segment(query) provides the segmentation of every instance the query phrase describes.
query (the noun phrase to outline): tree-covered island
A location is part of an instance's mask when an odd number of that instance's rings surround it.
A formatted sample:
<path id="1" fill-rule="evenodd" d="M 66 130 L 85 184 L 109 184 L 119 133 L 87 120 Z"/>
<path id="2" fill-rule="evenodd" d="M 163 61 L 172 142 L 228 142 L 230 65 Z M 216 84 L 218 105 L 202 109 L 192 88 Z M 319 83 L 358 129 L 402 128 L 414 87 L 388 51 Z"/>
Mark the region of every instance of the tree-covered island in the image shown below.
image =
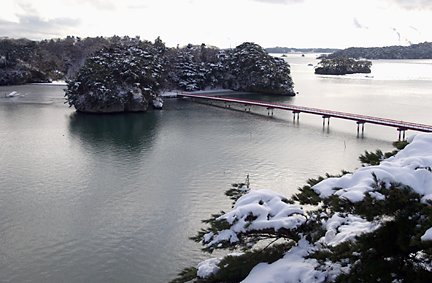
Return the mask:
<path id="1" fill-rule="evenodd" d="M 353 58 L 360 59 L 358 58 L 373 59 L 432 59 L 432 42 L 422 42 L 424 43 L 412 44 L 408 46 L 398 46 L 372 47 L 352 47 L 345 49 L 336 51 L 331 54 L 324 56 L 327 58 Z"/>
<path id="2" fill-rule="evenodd" d="M 238 91 L 255 92 L 283 95 L 294 95 L 293 84 L 290 75 L 290 67 L 284 60 L 270 56 L 259 45 L 252 43 L 244 43 L 231 50 L 220 50 L 213 47 L 189 45 L 183 48 L 167 48 L 159 38 L 154 43 L 146 42 L 135 39 L 106 47 L 87 59 L 75 78 L 69 81 L 65 95 L 68 103 L 79 111 L 97 113 L 143 111 L 147 109 L 149 102 L 157 97 L 162 90 L 180 90 L 191 91 L 215 88 L 227 88 Z"/>
<path id="3" fill-rule="evenodd" d="M 151 100 L 155 98 L 162 86 L 163 80 L 162 76 L 163 70 L 163 49 L 158 48 L 158 45 L 150 42 L 143 42 L 139 40 L 122 41 L 122 44 L 114 44 L 104 48 L 92 56 L 87 59 L 84 65 L 78 72 L 76 77 L 68 82 L 67 88 L 65 92 L 65 96 L 69 105 L 74 107 L 81 112 L 101 113 L 124 112 L 135 112 L 146 111 Z"/>
<path id="4" fill-rule="evenodd" d="M 334 75 L 341 75 L 359 73 L 371 73 L 371 69 L 372 63 L 371 61 L 363 60 L 357 60 L 350 58 L 341 58 L 340 57 L 329 59 L 325 58 L 320 61 L 315 69 L 315 74 Z"/>

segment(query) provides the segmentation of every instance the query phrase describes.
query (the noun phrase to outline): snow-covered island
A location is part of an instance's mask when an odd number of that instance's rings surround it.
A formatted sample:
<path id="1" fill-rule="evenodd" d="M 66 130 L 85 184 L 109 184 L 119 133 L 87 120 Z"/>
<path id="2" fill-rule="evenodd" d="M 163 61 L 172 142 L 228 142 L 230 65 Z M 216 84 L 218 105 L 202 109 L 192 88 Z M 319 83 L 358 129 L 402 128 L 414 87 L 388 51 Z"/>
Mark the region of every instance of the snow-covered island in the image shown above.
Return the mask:
<path id="1" fill-rule="evenodd" d="M 360 157 L 363 166 L 351 173 L 344 172 L 339 176 L 328 176 L 324 178 L 310 179 L 300 192 L 289 199 L 272 191 L 248 189 L 244 184 L 237 185 L 225 193 L 234 201 L 232 210 L 214 215 L 206 221 L 208 227 L 200 231 L 193 239 L 202 244 L 205 251 L 211 252 L 217 249 L 228 249 L 236 252 L 224 256 L 208 259 L 191 268 L 185 269 L 174 282 L 270 282 L 274 283 L 307 282 L 432 282 L 432 134 L 419 134 L 410 138 L 408 143 L 397 144 L 399 149 L 385 155 L 381 151 L 367 152 Z"/>
<path id="2" fill-rule="evenodd" d="M 294 95 L 293 84 L 290 74 L 290 67 L 283 59 L 271 57 L 263 48 L 253 43 L 244 43 L 231 50 L 220 50 L 214 47 L 188 45 L 184 48 L 167 48 L 163 42 L 158 38 L 154 43 L 137 39 L 128 38 L 102 49 L 86 60 L 84 65 L 78 72 L 74 79 L 70 80 L 65 95 L 68 104 L 75 107 L 78 111 L 85 112 L 100 113 L 146 111 L 150 102 L 157 102 L 156 108 L 160 108 L 162 104 L 160 96 L 161 92 L 178 91 L 195 91 L 207 89 L 219 89 L 223 88 L 241 91 L 266 93 L 281 95 Z"/>
<path id="3" fill-rule="evenodd" d="M 87 59 L 84 65 L 79 71 L 75 79 L 69 81 L 65 93 L 66 100 L 69 106 L 74 106 L 79 112 L 102 113 L 125 112 L 137 112 L 146 111 L 150 102 L 156 98 L 162 86 L 163 61 L 162 51 L 156 43 L 144 42 L 137 39 L 132 39 L 128 41 L 124 41 L 119 44 L 114 44 L 99 51 L 93 56 Z"/>
<path id="4" fill-rule="evenodd" d="M 335 58 L 329 59 L 325 58 L 320 61 L 315 69 L 315 74 L 332 75 L 341 75 L 359 73 L 371 73 L 371 69 L 372 63 L 371 61 L 363 60 L 357 60 L 350 58 Z"/>

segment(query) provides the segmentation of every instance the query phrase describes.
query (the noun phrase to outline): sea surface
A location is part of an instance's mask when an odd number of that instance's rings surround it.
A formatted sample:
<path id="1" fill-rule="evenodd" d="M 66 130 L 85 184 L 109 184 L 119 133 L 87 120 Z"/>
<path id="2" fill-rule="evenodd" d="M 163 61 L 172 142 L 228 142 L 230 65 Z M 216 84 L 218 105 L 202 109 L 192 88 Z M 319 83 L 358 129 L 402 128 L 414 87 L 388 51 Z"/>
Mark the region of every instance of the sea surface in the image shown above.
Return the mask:
<path id="1" fill-rule="evenodd" d="M 200 252 L 200 246 L 189 240 L 203 225 L 201 220 L 232 205 L 224 195 L 231 183 L 242 182 L 249 173 L 252 188 L 270 188 L 289 197 L 310 178 L 328 173 L 336 174 L 343 170 L 353 170 L 361 165 L 358 160 L 359 154 L 380 148 L 385 151 L 392 149 L 392 142 L 399 137 L 396 129 L 366 124 L 364 136 L 357 137 L 355 122 L 331 119 L 329 127 L 323 127 L 321 117 L 301 113 L 299 123 L 293 123 L 292 113 L 275 110 L 273 117 L 268 117 L 265 109 L 252 109 L 252 114 L 244 113 L 242 106 L 235 111 L 179 99 L 166 99 L 163 110 L 141 114 L 105 115 L 100 116 L 79 114 L 64 104 L 63 86 L 42 85 L 0 86 L 0 282 L 168 282 L 183 268 L 193 265 L 208 256 Z M 421 123 L 432 124 L 432 60 L 373 61 L 373 69 L 370 75 L 318 76 L 313 74 L 317 54 L 291 54 L 285 59 L 290 63 L 297 97 L 282 97 L 236 94 L 242 97 L 363 114 Z M 4 97 L 14 91 L 20 95 L 13 97 Z"/>

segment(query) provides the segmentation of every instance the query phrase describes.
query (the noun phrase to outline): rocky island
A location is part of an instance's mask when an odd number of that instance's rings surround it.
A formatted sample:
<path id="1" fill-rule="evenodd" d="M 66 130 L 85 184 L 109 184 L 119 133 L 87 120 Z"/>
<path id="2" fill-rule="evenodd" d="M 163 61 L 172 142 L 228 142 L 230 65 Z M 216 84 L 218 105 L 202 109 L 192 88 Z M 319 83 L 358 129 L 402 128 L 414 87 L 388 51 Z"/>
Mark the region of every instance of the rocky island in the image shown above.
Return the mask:
<path id="1" fill-rule="evenodd" d="M 341 58 L 325 59 L 325 58 L 320 61 L 315 69 L 315 74 L 336 75 L 341 75 L 359 73 L 371 73 L 372 62 L 365 60 L 357 60 L 349 58 Z"/>
<path id="2" fill-rule="evenodd" d="M 150 102 L 158 99 L 159 93 L 164 90 L 177 90 L 192 91 L 216 88 L 226 88 L 239 91 L 254 92 L 282 95 L 294 95 L 293 84 L 290 74 L 290 66 L 282 59 L 272 57 L 259 45 L 252 43 L 244 43 L 231 50 L 221 50 L 214 47 L 208 47 L 204 44 L 196 46 L 190 44 L 183 48 L 167 48 L 159 38 L 152 42 L 129 38 L 105 47 L 86 60 L 84 65 L 73 79 L 69 81 L 65 96 L 68 104 L 75 107 L 77 111 L 95 113 L 130 112 L 137 112 L 146 111 Z"/>
<path id="3" fill-rule="evenodd" d="M 155 44 L 134 39 L 110 46 L 99 51 L 93 56 L 87 59 L 84 65 L 79 71 L 75 79 L 68 82 L 67 89 L 65 95 L 68 104 L 75 107 L 77 111 L 95 113 L 130 112 L 137 112 L 146 111 L 151 100 L 157 96 L 162 84 L 162 74 L 163 70 L 162 61 L 162 56 Z"/>

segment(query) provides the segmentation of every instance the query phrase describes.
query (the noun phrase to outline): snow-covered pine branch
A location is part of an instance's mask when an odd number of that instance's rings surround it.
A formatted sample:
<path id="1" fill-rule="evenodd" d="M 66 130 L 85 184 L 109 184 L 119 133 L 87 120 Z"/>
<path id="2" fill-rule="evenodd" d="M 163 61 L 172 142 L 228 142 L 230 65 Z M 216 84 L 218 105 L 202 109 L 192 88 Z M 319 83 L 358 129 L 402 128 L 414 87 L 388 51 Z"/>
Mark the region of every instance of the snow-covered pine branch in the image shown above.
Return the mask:
<path id="1" fill-rule="evenodd" d="M 196 279 L 201 282 L 338 282 L 430 282 L 432 275 L 432 134 L 419 134 L 409 140 L 409 144 L 399 151 L 386 154 L 376 154 L 380 157 L 377 164 L 359 168 L 352 173 L 343 172 L 341 176 L 330 176 L 309 181 L 309 185 L 302 188 L 300 192 L 289 200 L 278 194 L 267 190 L 252 190 L 245 192 L 237 188 L 231 189 L 229 195 L 234 197 L 235 203 L 232 210 L 213 216 L 208 229 L 201 231 L 198 238 L 208 251 L 218 248 L 242 248 L 243 253 L 216 258 L 201 263 L 195 268 L 189 269 L 188 277 L 180 277 L 173 283 Z M 308 206 L 307 212 L 293 202 Z M 278 232 L 290 231 L 289 238 Z M 365 164 L 373 163 L 365 157 Z"/>

